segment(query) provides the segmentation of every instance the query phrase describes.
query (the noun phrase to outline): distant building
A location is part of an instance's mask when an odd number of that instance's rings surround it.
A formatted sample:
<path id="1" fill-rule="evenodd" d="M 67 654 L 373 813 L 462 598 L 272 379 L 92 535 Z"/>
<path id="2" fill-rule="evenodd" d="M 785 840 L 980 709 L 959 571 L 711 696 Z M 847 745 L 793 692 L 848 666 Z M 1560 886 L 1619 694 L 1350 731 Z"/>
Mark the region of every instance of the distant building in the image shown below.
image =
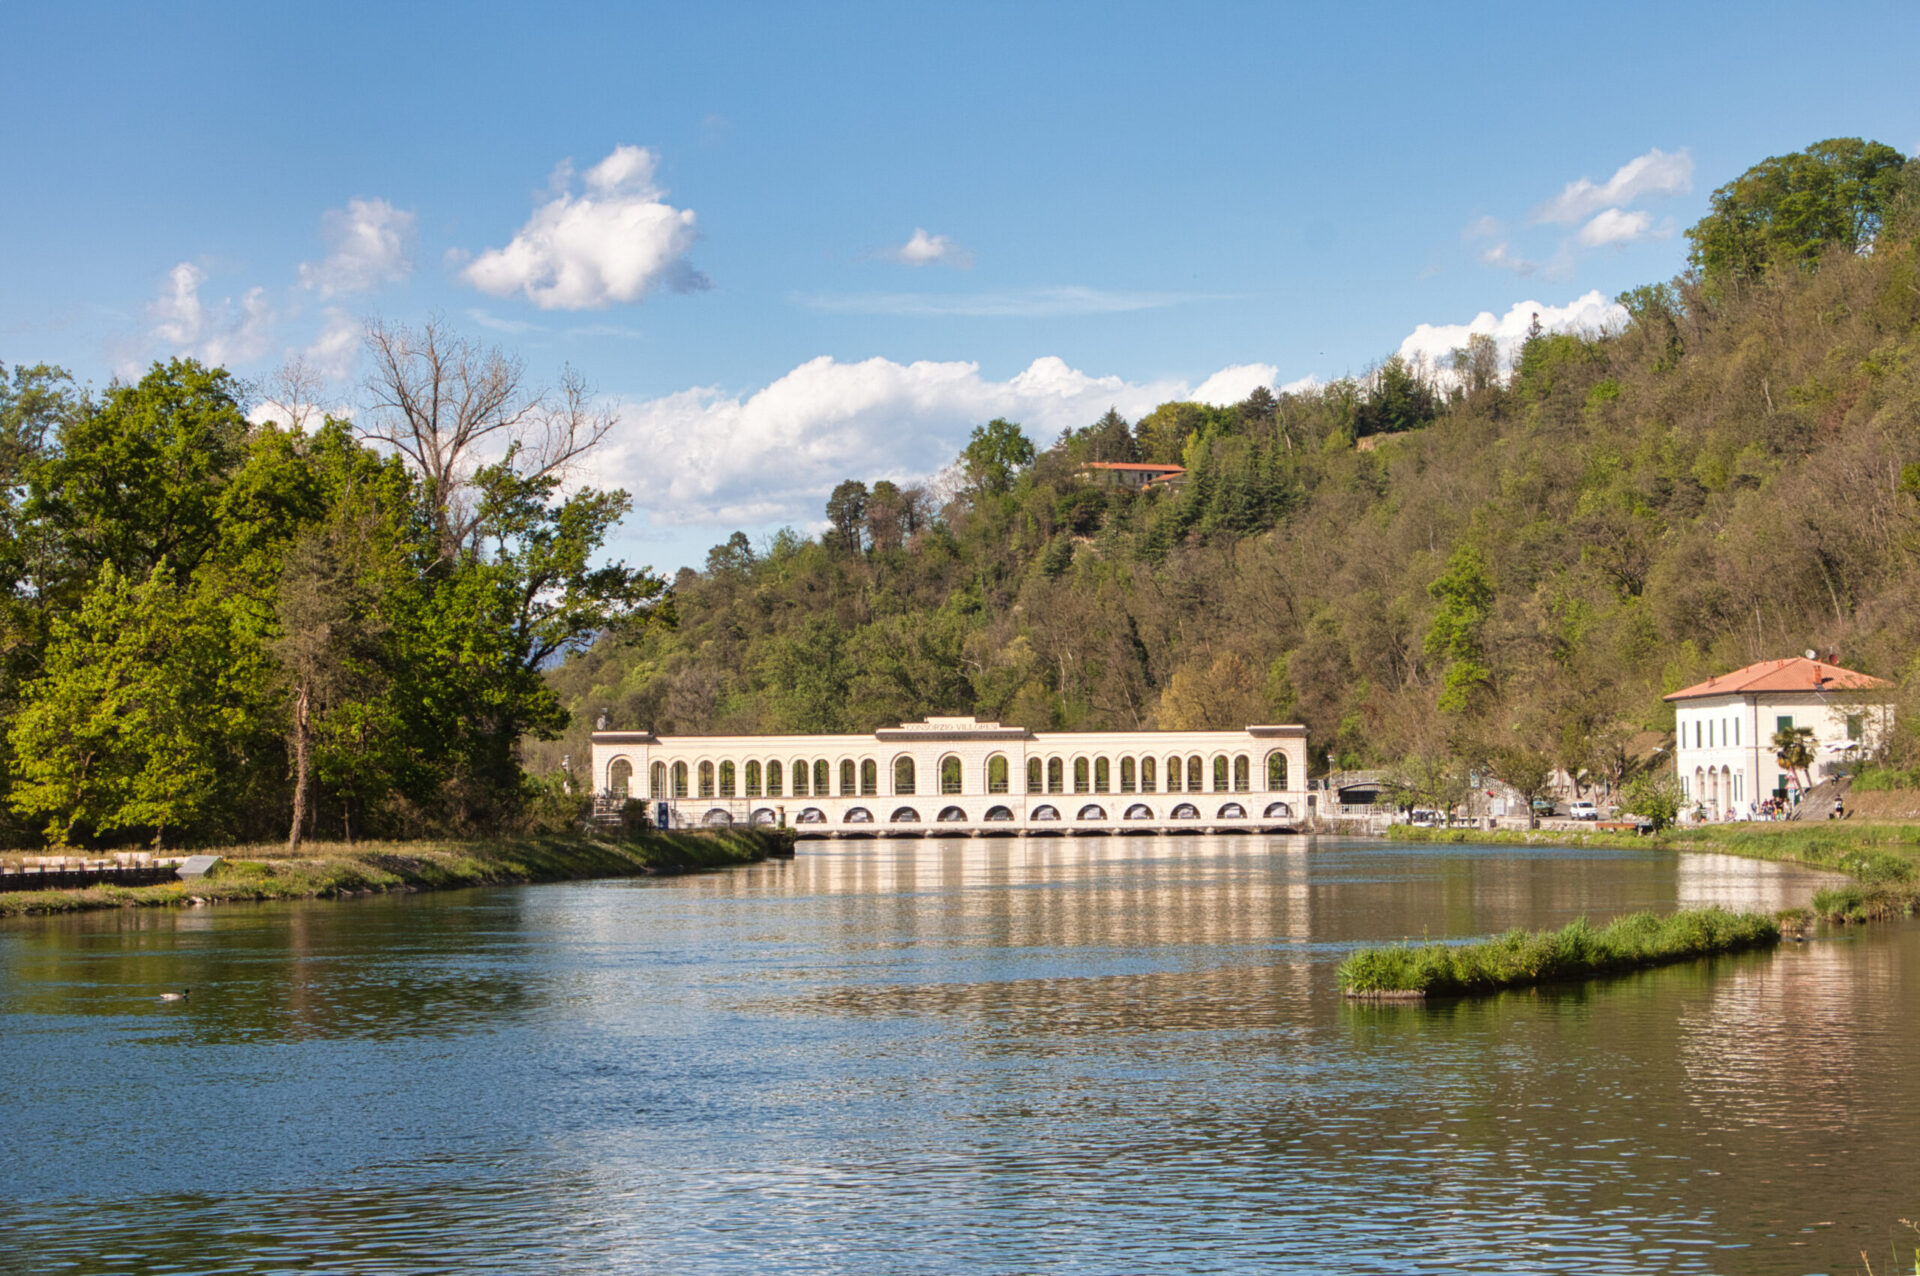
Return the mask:
<path id="1" fill-rule="evenodd" d="M 1893 683 L 1815 659 L 1798 657 L 1756 663 L 1665 696 L 1676 708 L 1675 767 L 1689 807 L 1703 807 L 1711 819 L 1744 814 L 1768 796 L 1784 797 L 1800 782 L 1777 763 L 1771 738 L 1782 728 L 1809 728 L 1813 733 L 1815 783 L 1879 747 L 1892 723 L 1894 709 L 1886 694 Z"/>
<path id="2" fill-rule="evenodd" d="M 1150 487 L 1176 487 L 1185 477 L 1185 468 L 1179 465 L 1114 462 L 1089 462 L 1077 467 L 1076 474 L 1082 479 L 1105 487 L 1144 490 Z"/>

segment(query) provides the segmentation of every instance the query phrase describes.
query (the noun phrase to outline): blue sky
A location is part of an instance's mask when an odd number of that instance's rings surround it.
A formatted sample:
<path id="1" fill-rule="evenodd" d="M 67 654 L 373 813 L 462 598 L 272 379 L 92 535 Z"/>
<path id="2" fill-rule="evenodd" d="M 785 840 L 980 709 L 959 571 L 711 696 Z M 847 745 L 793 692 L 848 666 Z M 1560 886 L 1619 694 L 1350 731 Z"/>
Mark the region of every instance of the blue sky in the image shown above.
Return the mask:
<path id="1" fill-rule="evenodd" d="M 330 376 L 329 405 L 355 403 L 354 333 L 369 315 L 414 324 L 430 314 L 517 353 L 543 379 L 571 363 L 620 408 L 623 423 L 593 475 L 636 494 L 620 552 L 663 569 L 698 561 L 730 531 L 809 525 L 839 478 L 925 477 L 950 459 L 973 423 L 1008 414 L 1043 440 L 1114 405 L 1133 416 L 1171 397 L 1237 398 L 1253 385 L 1355 373 L 1396 350 L 1443 352 L 1482 313 L 1508 333 L 1535 308 L 1567 326 L 1596 322 L 1621 288 L 1673 276 L 1710 191 L 1763 157 L 1843 134 L 1920 148 L 1920 24 L 1911 5 L 1555 6 L 1474 12 L 1430 6 L 1129 5 L 813 6 L 75 6 L 15 6 L 0 53 L 9 197 L 0 201 L 0 361 L 61 363 L 96 385 L 184 351 L 262 378 L 297 353 Z"/>

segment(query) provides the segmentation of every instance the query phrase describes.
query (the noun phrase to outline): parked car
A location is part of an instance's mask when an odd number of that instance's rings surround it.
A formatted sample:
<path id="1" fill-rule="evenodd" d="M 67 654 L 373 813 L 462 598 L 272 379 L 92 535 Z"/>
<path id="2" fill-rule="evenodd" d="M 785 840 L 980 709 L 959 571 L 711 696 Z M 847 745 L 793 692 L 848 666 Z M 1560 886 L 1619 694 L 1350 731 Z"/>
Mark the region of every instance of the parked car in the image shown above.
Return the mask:
<path id="1" fill-rule="evenodd" d="M 1585 800 L 1578 800 L 1571 803 L 1569 807 L 1569 815 L 1571 819 L 1597 821 L 1600 817 L 1600 812 L 1598 808 L 1593 802 Z"/>
<path id="2" fill-rule="evenodd" d="M 1556 805 L 1552 799 L 1544 798 L 1537 798 L 1532 801 L 1531 805 L 1535 814 L 1543 816 L 1551 816 L 1555 813 Z"/>
<path id="3" fill-rule="evenodd" d="M 1444 816 L 1440 811 L 1426 808 L 1416 808 L 1411 812 L 1410 819 L 1411 824 L 1418 827 L 1442 827 L 1446 822 Z"/>

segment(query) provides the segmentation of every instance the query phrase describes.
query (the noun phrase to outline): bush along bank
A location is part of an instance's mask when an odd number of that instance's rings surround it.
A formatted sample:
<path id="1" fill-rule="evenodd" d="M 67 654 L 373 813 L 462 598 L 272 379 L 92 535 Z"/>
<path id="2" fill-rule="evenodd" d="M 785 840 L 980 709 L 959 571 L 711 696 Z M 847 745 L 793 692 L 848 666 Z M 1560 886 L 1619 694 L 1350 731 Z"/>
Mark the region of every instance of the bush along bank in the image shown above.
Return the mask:
<path id="1" fill-rule="evenodd" d="M 142 887 L 97 886 L 84 889 L 0 892 L 0 916 L 124 907 L 162 907 L 224 902 L 347 897 L 375 893 L 707 871 L 742 865 L 793 852 L 791 830 L 755 828 L 669 832 L 649 831 L 613 839 L 571 834 L 542 834 L 493 841 L 306 843 L 297 855 L 287 855 L 284 846 L 206 848 L 223 860 L 206 878 Z"/>
<path id="2" fill-rule="evenodd" d="M 1342 963 L 1337 974 L 1344 994 L 1351 998 L 1391 1000 L 1466 996 L 1634 971 L 1706 956 L 1771 947 L 1781 941 L 1780 925 L 1763 915 L 1707 908 L 1660 915 L 1644 912 L 1624 916 L 1597 930 L 1582 918 L 1557 931 L 1531 932 L 1517 929 L 1492 940 L 1466 945 L 1400 945 L 1359 950 Z"/>

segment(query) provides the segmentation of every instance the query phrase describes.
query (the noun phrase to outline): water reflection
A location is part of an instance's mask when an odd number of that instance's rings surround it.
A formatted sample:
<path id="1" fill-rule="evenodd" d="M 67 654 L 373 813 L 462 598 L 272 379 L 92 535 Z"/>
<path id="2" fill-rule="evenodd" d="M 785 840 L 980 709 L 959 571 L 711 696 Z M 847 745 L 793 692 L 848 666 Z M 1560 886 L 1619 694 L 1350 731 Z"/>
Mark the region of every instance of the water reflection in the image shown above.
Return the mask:
<path id="1" fill-rule="evenodd" d="M 796 860 L 703 877 L 455 893 L 306 906 L 109 915 L 0 925 L 0 1070 L 36 1079 L 0 1128 L 6 1271 L 1229 1271 L 1846 1271 L 1913 1207 L 1920 1087 L 1907 1068 L 1920 1006 L 1920 931 L 1891 926 L 1613 981 L 1424 1007 L 1348 1005 L 1332 971 L 1355 943 L 1475 934 L 1693 902 L 1764 908 L 1805 901 L 1814 879 L 1775 866 L 1650 854 L 1234 837 L 807 843 Z M 159 1006 L 157 991 L 189 983 L 191 1006 Z"/>

